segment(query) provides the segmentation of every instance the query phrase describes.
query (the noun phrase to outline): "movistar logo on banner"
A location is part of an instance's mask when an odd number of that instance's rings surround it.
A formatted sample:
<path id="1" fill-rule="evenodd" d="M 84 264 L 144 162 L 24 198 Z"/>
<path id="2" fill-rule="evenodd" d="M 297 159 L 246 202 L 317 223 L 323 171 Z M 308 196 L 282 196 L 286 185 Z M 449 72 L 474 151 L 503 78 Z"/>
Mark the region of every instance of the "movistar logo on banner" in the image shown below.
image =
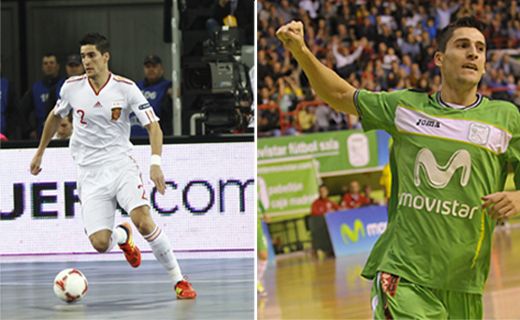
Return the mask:
<path id="1" fill-rule="evenodd" d="M 432 152 L 428 148 L 423 148 L 418 153 L 416 159 L 414 171 L 414 183 L 418 188 L 421 184 L 420 173 L 422 168 L 426 176 L 427 180 L 426 180 L 429 185 L 434 188 L 439 189 L 445 188 L 452 178 L 455 172 L 460 168 L 461 170 L 460 186 L 464 187 L 468 184 L 471 173 L 471 154 L 466 150 L 462 149 L 455 152 L 444 166 L 438 164 Z"/>
<path id="2" fill-rule="evenodd" d="M 361 219 L 355 219 L 352 227 L 345 223 L 341 224 L 340 231 L 341 236 L 345 244 L 356 243 L 367 236 L 370 237 L 378 236 L 384 232 L 388 223 L 383 221 L 384 222 L 369 223 L 365 226 Z"/>

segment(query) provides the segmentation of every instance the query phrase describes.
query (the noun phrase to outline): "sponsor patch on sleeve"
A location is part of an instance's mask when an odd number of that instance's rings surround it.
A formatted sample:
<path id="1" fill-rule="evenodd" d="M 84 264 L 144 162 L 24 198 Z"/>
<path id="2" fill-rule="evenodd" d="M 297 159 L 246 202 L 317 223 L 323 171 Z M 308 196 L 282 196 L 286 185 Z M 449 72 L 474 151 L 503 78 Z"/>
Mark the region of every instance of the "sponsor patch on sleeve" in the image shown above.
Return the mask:
<path id="1" fill-rule="evenodd" d="M 143 110 L 151 107 L 152 106 L 148 103 L 144 103 L 146 104 L 143 104 L 139 106 L 138 107 L 139 110 Z"/>

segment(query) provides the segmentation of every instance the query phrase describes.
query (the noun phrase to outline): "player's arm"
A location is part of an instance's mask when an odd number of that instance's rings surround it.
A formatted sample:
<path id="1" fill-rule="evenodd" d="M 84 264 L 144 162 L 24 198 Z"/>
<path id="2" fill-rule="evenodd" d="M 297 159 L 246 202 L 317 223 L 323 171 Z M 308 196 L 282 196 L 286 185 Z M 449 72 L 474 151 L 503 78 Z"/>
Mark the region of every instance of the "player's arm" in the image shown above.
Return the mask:
<path id="1" fill-rule="evenodd" d="M 164 194 L 166 185 L 163 173 L 161 169 L 161 158 L 162 150 L 163 136 L 162 131 L 158 122 L 154 121 L 144 126 L 148 132 L 152 153 L 150 171 L 150 177 L 160 194 Z"/>
<path id="2" fill-rule="evenodd" d="M 487 195 L 481 198 L 485 203 L 482 205 L 483 209 L 488 209 L 488 213 L 493 219 L 497 219 L 509 217 L 520 214 L 520 160 L 515 160 L 512 164 L 514 175 L 514 181 L 517 191 L 509 191 L 499 192 Z"/>
<path id="3" fill-rule="evenodd" d="M 304 40 L 303 23 L 299 21 L 293 21 L 279 28 L 276 34 L 278 38 L 282 41 L 284 45 L 293 55 L 305 73 L 312 87 L 318 95 L 321 98 L 332 107 L 338 111 L 356 115 L 358 114 L 354 104 L 354 94 L 356 90 L 353 86 L 343 79 L 332 70 L 323 65 L 312 53 L 305 43 Z"/>
<path id="4" fill-rule="evenodd" d="M 48 115 L 45 122 L 41 139 L 37 150 L 31 162 L 30 167 L 30 172 L 34 175 L 38 175 L 41 170 L 40 166 L 44 152 L 58 128 L 61 118 L 60 116 L 55 114 L 52 110 Z"/>

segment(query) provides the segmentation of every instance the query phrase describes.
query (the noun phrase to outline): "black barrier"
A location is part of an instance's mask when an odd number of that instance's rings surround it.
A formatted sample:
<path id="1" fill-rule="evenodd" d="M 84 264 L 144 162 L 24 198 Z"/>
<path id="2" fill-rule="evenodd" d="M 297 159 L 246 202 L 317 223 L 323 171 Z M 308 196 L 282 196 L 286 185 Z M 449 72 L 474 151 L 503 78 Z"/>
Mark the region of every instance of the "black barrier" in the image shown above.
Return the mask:
<path id="1" fill-rule="evenodd" d="M 167 137 L 163 137 L 163 144 L 187 144 L 210 143 L 225 143 L 248 142 L 254 142 L 255 140 L 253 134 L 220 134 L 222 135 L 208 136 L 189 136 Z M 0 143 L 0 149 L 34 148 L 38 148 L 39 141 L 33 140 L 18 140 L 14 141 L 9 141 Z M 52 140 L 48 147 L 68 147 L 69 143 L 69 140 Z M 132 138 L 131 141 L 133 145 L 148 145 L 149 142 L 148 138 Z"/>

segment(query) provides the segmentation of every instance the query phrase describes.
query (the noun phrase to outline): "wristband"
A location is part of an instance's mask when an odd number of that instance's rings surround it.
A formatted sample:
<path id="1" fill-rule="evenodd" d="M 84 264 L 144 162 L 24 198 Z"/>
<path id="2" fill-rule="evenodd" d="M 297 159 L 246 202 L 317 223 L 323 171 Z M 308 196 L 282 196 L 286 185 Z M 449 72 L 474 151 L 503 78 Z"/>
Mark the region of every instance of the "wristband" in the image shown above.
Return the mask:
<path id="1" fill-rule="evenodd" d="M 161 157 L 160 155 L 152 154 L 150 161 L 150 165 L 154 165 L 161 166 Z"/>

